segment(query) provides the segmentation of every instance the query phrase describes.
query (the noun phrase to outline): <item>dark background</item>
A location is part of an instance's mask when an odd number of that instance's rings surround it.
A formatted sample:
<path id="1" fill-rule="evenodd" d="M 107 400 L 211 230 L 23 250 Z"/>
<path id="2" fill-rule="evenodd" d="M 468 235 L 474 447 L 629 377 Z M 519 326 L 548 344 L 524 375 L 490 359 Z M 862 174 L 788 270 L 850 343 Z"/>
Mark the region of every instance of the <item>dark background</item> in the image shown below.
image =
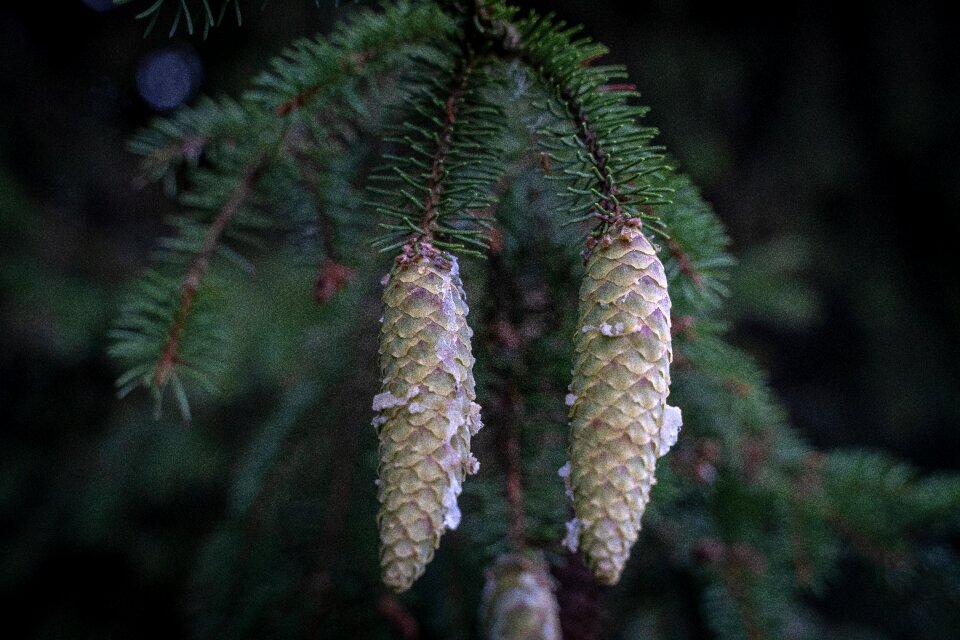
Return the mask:
<path id="1" fill-rule="evenodd" d="M 957 281 L 957 214 L 960 209 L 960 71 L 953 50 L 959 31 L 943 5 L 882 0 L 866 3 L 780 2 L 758 11 L 753 4 L 676 1 L 599 3 L 569 1 L 520 3 L 556 12 L 611 48 L 610 61 L 625 64 L 651 110 L 649 117 L 680 168 L 690 173 L 728 227 L 740 265 L 730 310 L 735 340 L 761 359 L 796 426 L 817 446 L 867 445 L 890 450 L 927 470 L 960 468 L 960 288 Z M 137 92 L 137 69 L 150 54 L 169 49 L 200 63 L 199 93 L 236 95 L 291 39 L 324 30 L 355 5 L 302 1 L 247 3 L 243 28 L 227 23 L 204 40 L 181 33 L 169 40 L 162 25 L 146 39 L 134 15 L 145 3 L 103 13 L 78 0 L 59 3 L 9 2 L 0 7 L 0 336 L 0 398 L 4 415 L 0 441 L 0 545 L 4 550 L 0 588 L 23 612 L 47 600 L 46 618 L 83 624 L 113 614 L 154 622 L 157 634 L 180 632 L 168 613 L 176 607 L 176 586 L 189 558 L 159 568 L 147 585 L 121 555 L 63 531 L 80 523 L 70 489 L 100 483 L 95 466 L 73 463 L 104 452 L 92 445 L 112 427 L 114 364 L 103 354 L 119 288 L 142 267 L 172 205 L 157 187 L 135 190 L 136 158 L 126 151 L 125 140 L 156 113 Z M 178 526 L 187 540 L 223 505 L 222 489 L 215 479 L 195 470 L 197 490 L 173 513 L 143 512 L 140 527 Z M 84 585 L 103 578 L 113 587 L 85 592 Z"/>

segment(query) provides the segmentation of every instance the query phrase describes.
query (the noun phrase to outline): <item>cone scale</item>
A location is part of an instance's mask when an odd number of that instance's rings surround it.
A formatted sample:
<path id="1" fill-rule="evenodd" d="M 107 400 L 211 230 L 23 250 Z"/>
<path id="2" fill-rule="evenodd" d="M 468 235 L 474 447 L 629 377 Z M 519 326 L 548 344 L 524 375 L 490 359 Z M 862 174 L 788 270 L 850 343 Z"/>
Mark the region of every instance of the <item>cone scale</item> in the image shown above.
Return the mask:
<path id="1" fill-rule="evenodd" d="M 590 255 L 580 293 L 572 382 L 567 400 L 570 410 L 570 462 L 560 470 L 573 501 L 575 518 L 567 524 L 566 544 L 572 551 L 581 550 L 590 569 L 601 584 L 617 583 L 640 529 L 641 520 L 653 484 L 656 462 L 675 442 L 681 421 L 679 409 L 666 405 L 670 381 L 669 365 L 672 358 L 669 298 L 664 270 L 655 250 L 641 231 L 639 220 L 631 219 L 612 225 Z"/>
<path id="2" fill-rule="evenodd" d="M 379 347 L 382 388 L 372 404 L 377 415 L 373 421 L 379 436 L 378 522 L 381 544 L 380 554 L 383 582 L 398 593 L 407 590 L 424 571 L 446 529 L 455 529 L 461 520 L 457 502 L 464 478 L 478 469 L 478 462 L 470 453 L 470 439 L 482 427 L 475 397 L 471 343 L 472 332 L 467 323 L 467 306 L 455 256 L 424 248 L 418 255 L 403 255 L 389 276 L 383 295 L 384 310 Z"/>

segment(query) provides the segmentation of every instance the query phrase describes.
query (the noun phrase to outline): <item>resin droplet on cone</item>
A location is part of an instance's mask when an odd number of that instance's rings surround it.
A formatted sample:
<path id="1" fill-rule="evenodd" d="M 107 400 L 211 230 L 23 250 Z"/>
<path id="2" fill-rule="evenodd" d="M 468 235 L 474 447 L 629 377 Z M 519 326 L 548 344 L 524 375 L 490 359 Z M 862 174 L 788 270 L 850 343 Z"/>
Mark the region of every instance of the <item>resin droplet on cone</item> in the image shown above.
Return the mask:
<path id="1" fill-rule="evenodd" d="M 581 289 L 572 382 L 568 401 L 571 405 L 570 463 L 561 470 L 573 497 L 575 519 L 568 524 L 564 543 L 572 550 L 580 549 L 597 580 L 606 584 L 617 583 L 640 529 L 640 522 L 653 484 L 656 461 L 675 443 L 681 421 L 679 409 L 666 405 L 670 381 L 669 366 L 672 356 L 670 325 L 670 301 L 663 267 L 637 221 L 631 220 L 611 227 L 589 257 Z"/>
<path id="2" fill-rule="evenodd" d="M 561 630 L 559 616 L 559 607 L 553 592 L 554 583 L 541 556 L 537 554 L 510 554 L 500 558 L 493 569 L 488 571 L 481 609 L 481 620 L 484 626 L 485 637 L 491 640 L 561 640 Z"/>
<path id="3" fill-rule="evenodd" d="M 372 402 L 380 440 L 378 494 L 381 505 L 378 517 L 381 544 L 380 559 L 384 583 L 399 592 L 408 589 L 429 563 L 445 529 L 455 529 L 461 520 L 457 502 L 465 476 L 476 472 L 478 464 L 470 453 L 470 439 L 481 427 L 472 374 L 471 331 L 467 324 L 467 307 L 455 257 L 433 251 L 425 255 L 404 257 L 391 273 L 383 295 L 384 311 L 379 347 L 382 389 Z"/>

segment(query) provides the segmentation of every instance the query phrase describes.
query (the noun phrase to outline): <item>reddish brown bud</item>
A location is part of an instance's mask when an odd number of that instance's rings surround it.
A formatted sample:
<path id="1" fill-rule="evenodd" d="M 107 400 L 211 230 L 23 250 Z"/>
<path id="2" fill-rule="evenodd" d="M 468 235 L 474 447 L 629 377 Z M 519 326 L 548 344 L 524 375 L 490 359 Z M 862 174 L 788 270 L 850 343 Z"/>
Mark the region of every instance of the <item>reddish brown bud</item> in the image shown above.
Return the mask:
<path id="1" fill-rule="evenodd" d="M 342 289 L 352 280 L 353 274 L 352 270 L 345 266 L 331 259 L 326 259 L 320 267 L 314 287 L 314 297 L 317 303 L 321 304 L 326 302 Z"/>

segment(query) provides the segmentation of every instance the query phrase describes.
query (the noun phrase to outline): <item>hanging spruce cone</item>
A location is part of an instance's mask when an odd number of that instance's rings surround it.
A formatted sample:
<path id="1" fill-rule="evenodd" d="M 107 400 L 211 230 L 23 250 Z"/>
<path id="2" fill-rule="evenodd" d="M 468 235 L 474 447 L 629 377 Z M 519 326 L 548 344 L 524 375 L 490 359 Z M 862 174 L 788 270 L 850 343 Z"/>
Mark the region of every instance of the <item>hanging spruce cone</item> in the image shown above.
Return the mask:
<path id="1" fill-rule="evenodd" d="M 481 620 L 488 640 L 560 640 L 561 634 L 558 604 L 553 593 L 554 583 L 541 556 L 530 554 L 510 554 L 500 558 L 493 569 L 488 571 L 481 608 Z"/>
<path id="2" fill-rule="evenodd" d="M 380 559 L 384 583 L 398 592 L 406 590 L 425 570 L 445 529 L 456 529 L 461 518 L 457 503 L 464 477 L 478 470 L 478 462 L 470 453 L 470 439 L 481 427 L 472 374 L 471 331 L 467 324 L 467 308 L 455 256 L 438 252 L 425 243 L 414 250 L 408 246 L 391 273 L 383 295 L 384 307 L 379 347 L 382 389 L 372 402 L 380 440 L 378 494 L 381 505 L 378 517 L 381 544 Z"/>
<path id="3" fill-rule="evenodd" d="M 655 462 L 675 443 L 681 420 L 679 409 L 666 405 L 670 382 L 669 365 L 671 360 L 670 303 L 664 271 L 655 251 L 640 229 L 639 220 L 631 219 L 613 225 L 598 242 L 588 261 L 580 295 L 572 384 L 567 402 L 571 407 L 570 462 L 560 470 L 574 503 L 575 519 L 569 523 L 565 543 L 572 550 L 581 549 L 594 575 L 604 584 L 616 584 L 639 532 L 640 522 L 654 481 Z"/>

